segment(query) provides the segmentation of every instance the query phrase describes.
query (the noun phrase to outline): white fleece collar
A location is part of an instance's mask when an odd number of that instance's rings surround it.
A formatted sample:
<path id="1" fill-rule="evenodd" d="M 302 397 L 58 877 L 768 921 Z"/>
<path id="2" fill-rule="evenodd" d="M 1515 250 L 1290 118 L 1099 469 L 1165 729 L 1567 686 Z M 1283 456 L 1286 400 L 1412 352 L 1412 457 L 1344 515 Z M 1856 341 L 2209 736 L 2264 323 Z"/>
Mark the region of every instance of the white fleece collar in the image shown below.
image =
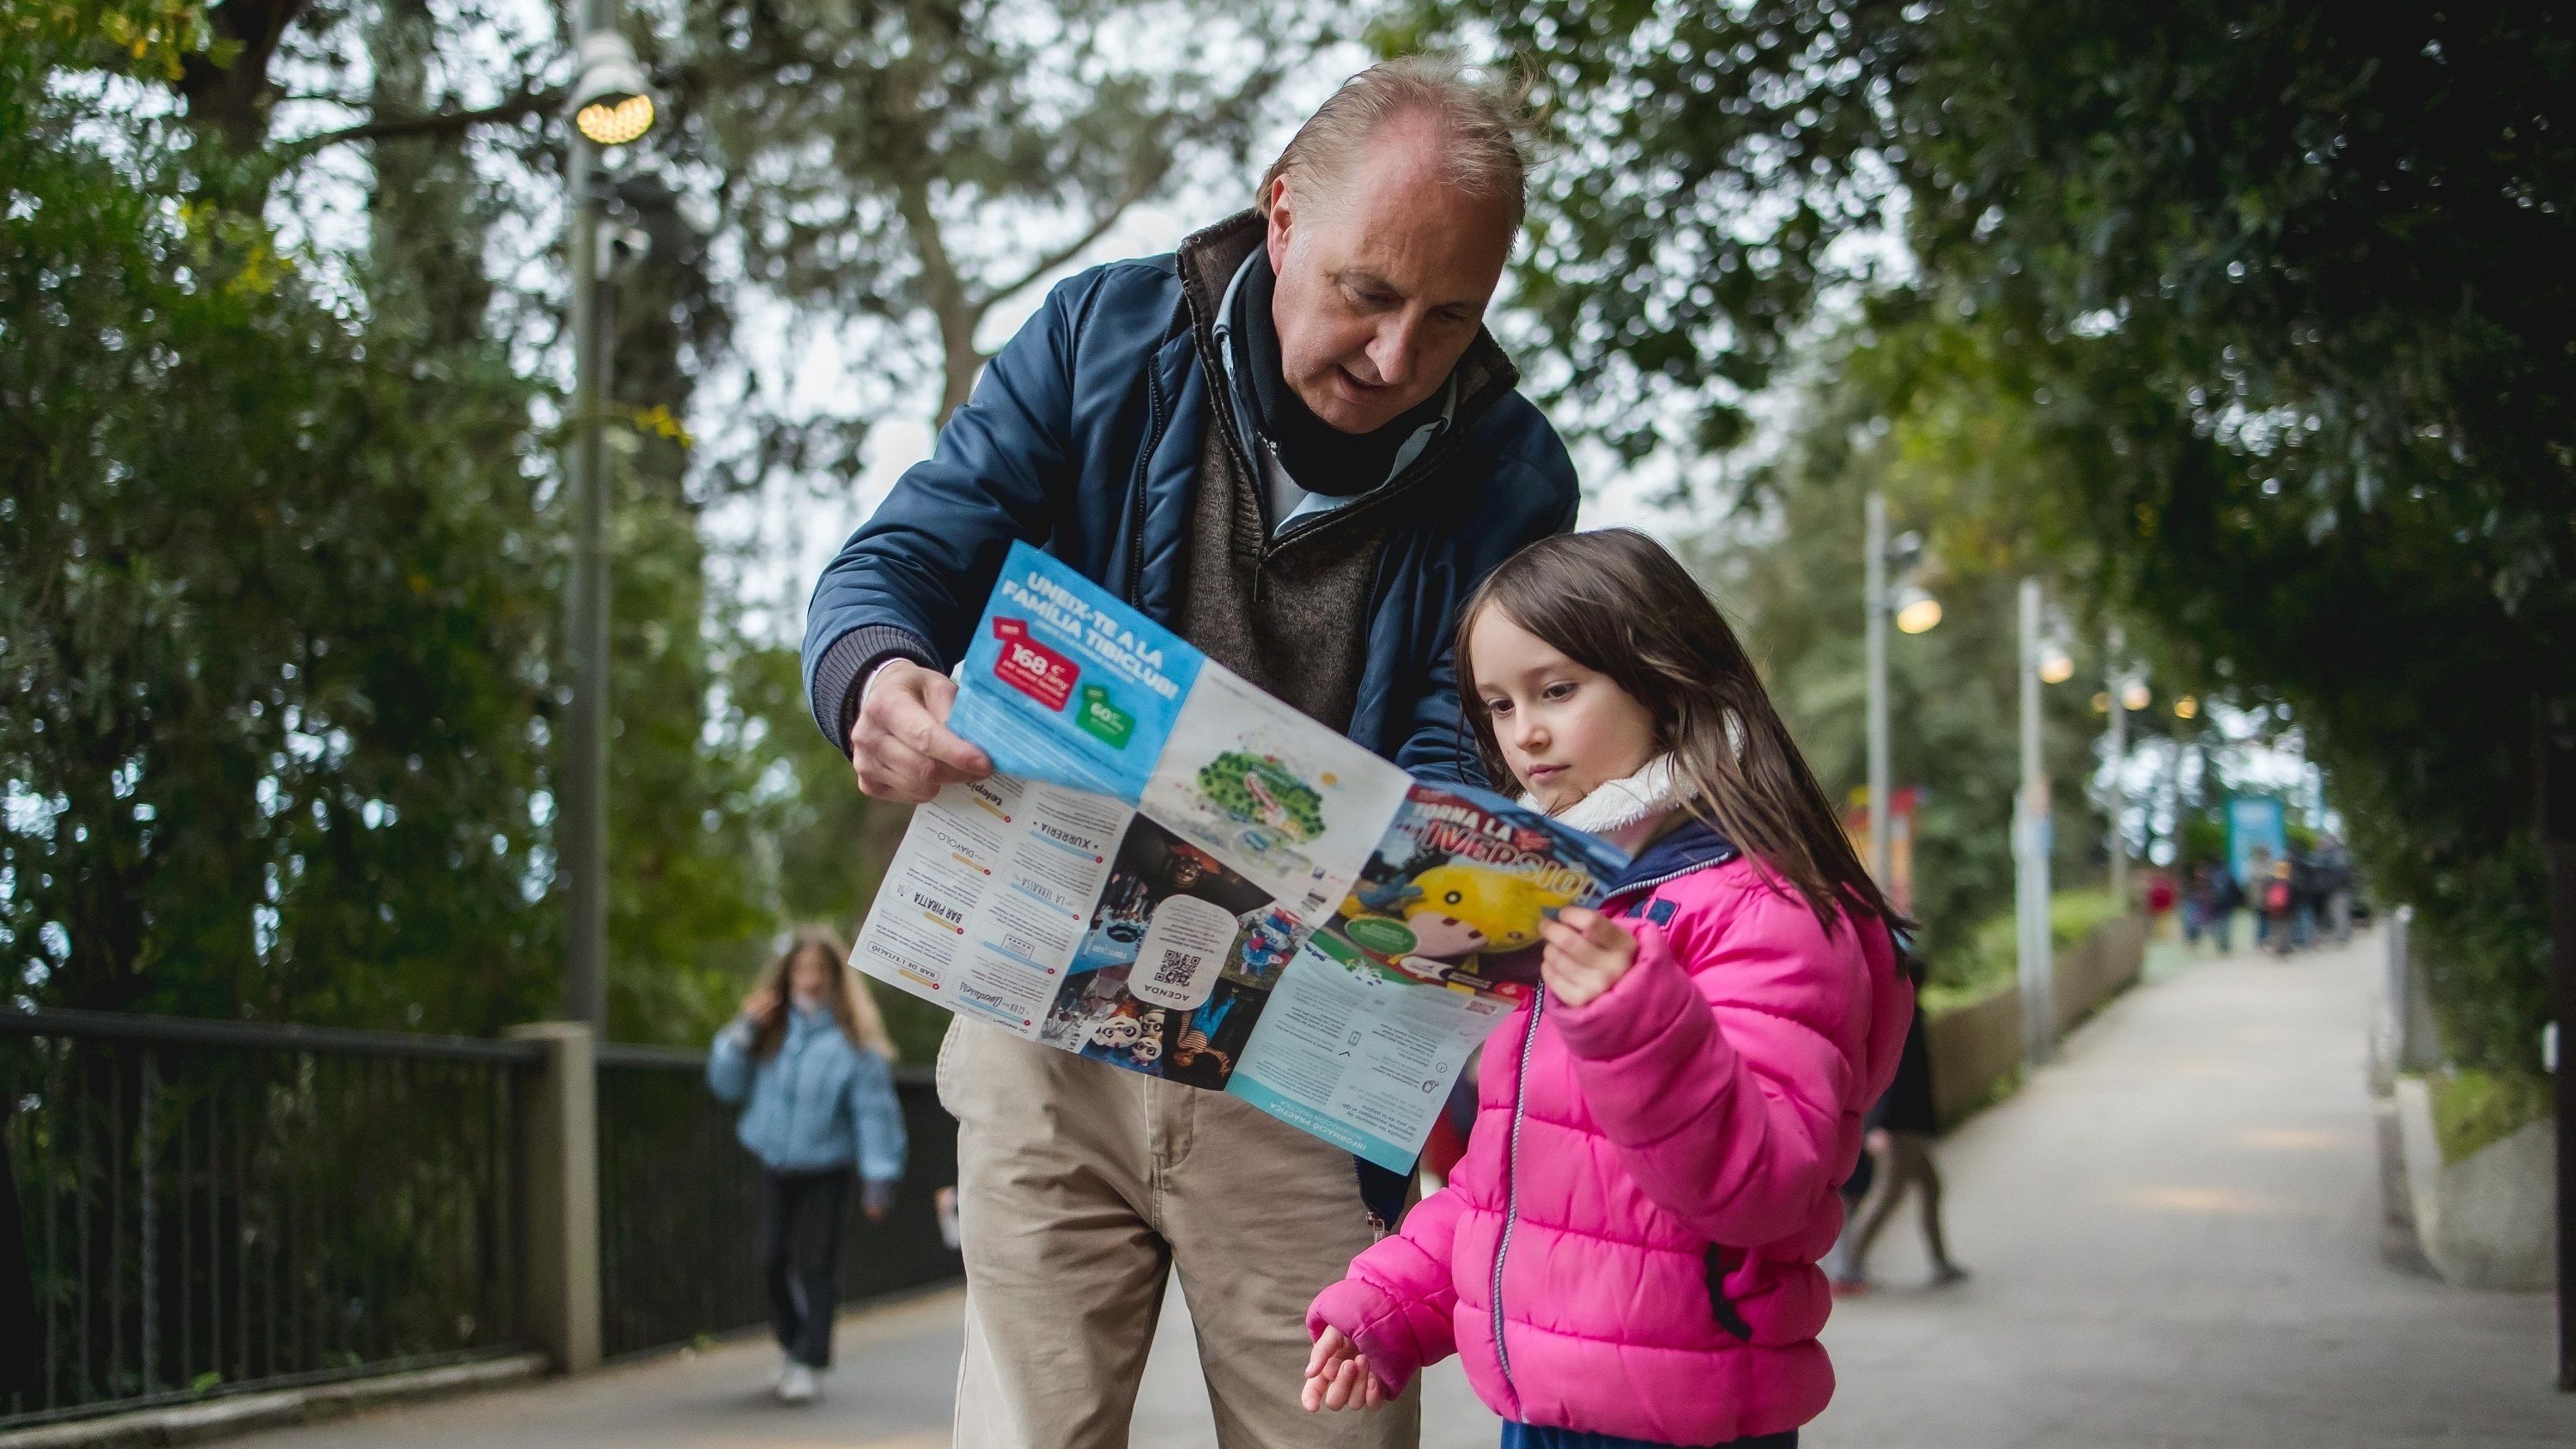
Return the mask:
<path id="1" fill-rule="evenodd" d="M 1669 754 L 1657 756 L 1633 776 L 1605 783 L 1551 818 L 1562 824 L 1624 844 L 1623 837 L 1643 834 L 1641 827 L 1651 825 L 1690 796 L 1690 787 L 1677 776 Z M 1524 808 L 1545 812 L 1533 796 L 1524 795 L 1519 802 Z"/>

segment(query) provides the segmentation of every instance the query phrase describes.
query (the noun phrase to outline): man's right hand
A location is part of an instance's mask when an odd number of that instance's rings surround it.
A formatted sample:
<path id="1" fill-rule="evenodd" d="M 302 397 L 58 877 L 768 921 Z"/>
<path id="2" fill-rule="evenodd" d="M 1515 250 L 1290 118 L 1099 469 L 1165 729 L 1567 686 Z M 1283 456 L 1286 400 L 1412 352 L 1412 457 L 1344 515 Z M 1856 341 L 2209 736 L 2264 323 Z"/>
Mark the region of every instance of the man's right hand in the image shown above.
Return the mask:
<path id="1" fill-rule="evenodd" d="M 906 660 L 898 658 L 883 665 L 865 683 L 862 705 L 853 723 L 849 741 L 856 780 L 863 793 L 877 799 L 916 804 L 928 802 L 946 785 L 990 776 L 994 767 L 984 753 L 949 730 L 946 726 L 957 692 L 954 680 Z"/>

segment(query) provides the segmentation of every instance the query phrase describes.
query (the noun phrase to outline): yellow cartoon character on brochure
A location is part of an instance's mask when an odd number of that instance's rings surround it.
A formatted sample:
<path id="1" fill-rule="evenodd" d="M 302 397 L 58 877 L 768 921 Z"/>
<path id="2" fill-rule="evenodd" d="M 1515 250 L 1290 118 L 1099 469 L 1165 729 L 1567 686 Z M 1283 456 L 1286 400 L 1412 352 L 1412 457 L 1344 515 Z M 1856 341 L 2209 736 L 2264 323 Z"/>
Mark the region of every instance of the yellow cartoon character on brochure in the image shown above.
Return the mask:
<path id="1" fill-rule="evenodd" d="M 1573 902 L 1573 894 L 1548 887 L 1526 875 L 1455 861 L 1425 870 L 1404 884 L 1363 885 L 1343 903 L 1343 933 L 1369 954 L 1411 978 L 1518 996 L 1535 980 L 1540 922 L 1554 911 Z"/>

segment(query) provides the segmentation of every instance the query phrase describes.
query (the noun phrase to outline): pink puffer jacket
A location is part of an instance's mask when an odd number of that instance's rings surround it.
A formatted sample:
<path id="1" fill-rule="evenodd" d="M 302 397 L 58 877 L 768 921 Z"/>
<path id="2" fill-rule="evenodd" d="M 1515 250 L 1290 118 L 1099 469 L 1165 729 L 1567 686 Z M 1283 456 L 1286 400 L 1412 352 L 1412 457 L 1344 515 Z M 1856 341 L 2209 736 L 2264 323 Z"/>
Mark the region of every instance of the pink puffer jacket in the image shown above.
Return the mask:
<path id="1" fill-rule="evenodd" d="M 1806 905 L 1695 825 L 1652 846 L 1604 906 L 1639 936 L 1637 963 L 1615 987 L 1580 1008 L 1549 1004 L 1542 993 L 1498 1029 L 1485 1048 L 1477 1126 L 1448 1187 L 1424 1200 L 1309 1309 L 1309 1331 L 1340 1327 L 1393 1389 L 1426 1365 L 1457 1351 L 1480 1398 L 1505 1419 L 1682 1445 L 1706 1445 L 1803 1426 L 1828 1404 L 1834 1377 L 1818 1336 L 1832 1301 L 1820 1261 L 1841 1229 L 1839 1186 L 1858 1161 L 1864 1113 L 1891 1080 L 1914 998 L 1880 924 L 1824 932 Z"/>

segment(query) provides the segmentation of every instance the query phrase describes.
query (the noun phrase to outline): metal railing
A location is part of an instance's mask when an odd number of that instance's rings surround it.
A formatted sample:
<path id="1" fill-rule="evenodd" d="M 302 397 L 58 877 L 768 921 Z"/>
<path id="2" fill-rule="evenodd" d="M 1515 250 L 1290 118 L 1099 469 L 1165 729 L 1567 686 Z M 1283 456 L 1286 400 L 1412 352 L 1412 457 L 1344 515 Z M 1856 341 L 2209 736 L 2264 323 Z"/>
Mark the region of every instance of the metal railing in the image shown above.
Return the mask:
<path id="1" fill-rule="evenodd" d="M 737 1108 L 717 1102 L 707 1088 L 703 1053 L 611 1045 L 598 1055 L 602 1351 L 615 1358 L 754 1326 L 767 1320 L 769 1306 L 753 1256 L 762 1194 L 762 1167 L 733 1137 Z M 955 1181 L 954 1122 L 939 1108 L 927 1069 L 899 1068 L 895 1076 L 910 1139 L 911 1161 L 893 1209 L 882 1223 L 865 1220 L 853 1192 L 840 1277 L 844 1303 L 929 1286 L 962 1276 L 962 1260 L 940 1240 L 932 1199 L 937 1187 Z"/>
<path id="2" fill-rule="evenodd" d="M 537 1047 L 518 1043 L 72 1012 L 0 1013 L 0 1142 L 16 1192 L 39 1333 L 29 1388 L 0 1399 L 0 1425 L 15 1426 L 95 1412 L 484 1356 L 517 1347 L 522 1332 L 512 1128 L 521 1075 L 540 1060 Z"/>

